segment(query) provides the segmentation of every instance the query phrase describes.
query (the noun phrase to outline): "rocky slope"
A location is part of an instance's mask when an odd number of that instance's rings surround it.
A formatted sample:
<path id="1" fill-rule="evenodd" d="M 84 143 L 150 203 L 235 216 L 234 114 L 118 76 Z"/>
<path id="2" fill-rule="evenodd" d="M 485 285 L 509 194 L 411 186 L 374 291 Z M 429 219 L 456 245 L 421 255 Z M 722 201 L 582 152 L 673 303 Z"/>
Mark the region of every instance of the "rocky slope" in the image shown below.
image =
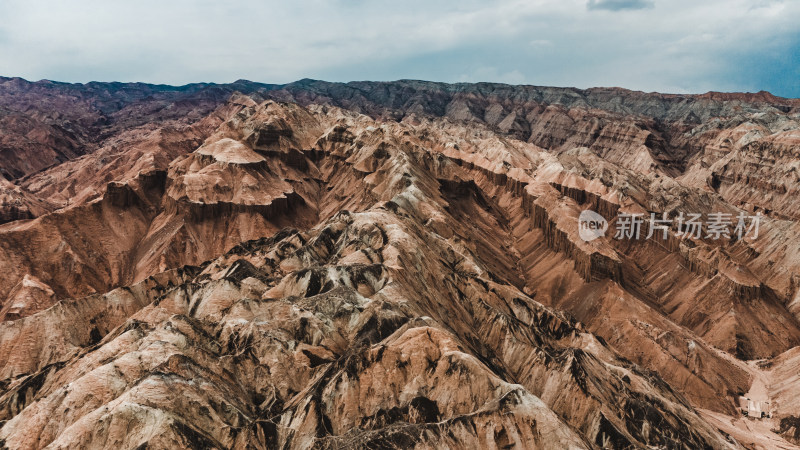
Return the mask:
<path id="1" fill-rule="evenodd" d="M 30 82 L 20 78 L 0 78 L 0 174 L 11 180 L 94 151 L 107 139 L 112 138 L 117 134 L 145 124 L 171 121 L 188 122 L 199 120 L 224 101 L 235 91 L 250 92 L 272 86 L 242 81 L 226 85 L 202 83 L 177 87 L 139 83 L 90 83 L 83 85 L 46 81 Z"/>
<path id="2" fill-rule="evenodd" d="M 608 89 L 585 90 L 414 82 L 340 84 L 303 81 L 279 87 L 236 83 L 252 93 L 218 100 L 235 88 L 215 85 L 210 100 L 175 100 L 175 91 L 192 98 L 213 87 L 135 87 L 151 97 L 130 94 L 135 86 L 47 86 L 40 82 L 28 90 L 80 92 L 98 110 L 118 118 L 95 146 L 61 164 L 3 183 L 5 208 L 15 202 L 32 212 L 7 217 L 0 229 L 0 373 L 0 441 L 9 448 L 136 447 L 301 448 L 384 447 L 723 448 L 797 442 L 797 349 L 800 341 L 800 224 L 797 220 L 797 101 L 762 94 L 677 96 Z M 681 238 L 673 226 L 664 239 L 618 240 L 609 235 L 587 242 L 578 237 L 578 216 L 585 208 L 599 212 L 615 226 L 617 213 L 762 213 L 760 236 L 741 239 Z M 773 402 L 774 423 L 756 432 L 739 429 L 737 399 L 758 384 Z"/>

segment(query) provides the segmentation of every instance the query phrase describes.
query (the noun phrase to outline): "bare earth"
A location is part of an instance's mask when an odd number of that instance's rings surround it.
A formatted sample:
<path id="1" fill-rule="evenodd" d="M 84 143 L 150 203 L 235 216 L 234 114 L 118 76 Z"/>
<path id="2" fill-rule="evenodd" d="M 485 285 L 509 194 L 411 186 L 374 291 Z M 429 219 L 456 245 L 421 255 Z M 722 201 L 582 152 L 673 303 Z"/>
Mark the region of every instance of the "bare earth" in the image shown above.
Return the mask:
<path id="1" fill-rule="evenodd" d="M 416 81 L 338 84 L 307 80 L 280 86 L 249 83 L 172 87 L 131 84 L 70 85 L 0 78 L 0 367 L 0 448 L 799 448 L 800 427 L 800 102 L 763 93 L 680 96 L 602 88 L 585 90 L 485 84 L 449 85 Z M 739 239 L 681 238 L 674 226 L 664 239 L 613 239 L 618 213 L 761 215 L 760 234 Z M 588 208 L 610 221 L 609 232 L 594 241 L 580 239 L 577 217 Z M 742 417 L 738 396 L 771 404 L 772 418 Z"/>

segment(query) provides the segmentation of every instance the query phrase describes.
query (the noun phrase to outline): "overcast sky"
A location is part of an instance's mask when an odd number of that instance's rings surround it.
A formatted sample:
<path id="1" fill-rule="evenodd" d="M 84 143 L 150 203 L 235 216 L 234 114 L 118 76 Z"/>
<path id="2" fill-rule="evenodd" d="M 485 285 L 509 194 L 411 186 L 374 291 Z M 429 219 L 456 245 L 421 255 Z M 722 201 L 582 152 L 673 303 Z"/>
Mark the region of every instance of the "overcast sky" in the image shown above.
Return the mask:
<path id="1" fill-rule="evenodd" d="M 307 77 L 332 81 L 418 79 L 453 82 L 491 81 L 518 84 L 588 87 L 613 86 L 660 92 L 753 91 L 766 90 L 781 96 L 800 97 L 800 0 L 530 0 L 472 1 L 398 0 L 391 2 L 358 0 L 275 2 L 271 1 L 79 0 L 45 2 L 33 0 L 0 0 L 0 75 L 75 82 L 100 81 L 135 81 L 176 84 L 200 81 L 229 82 L 242 78 L 269 83 L 284 83 Z"/>

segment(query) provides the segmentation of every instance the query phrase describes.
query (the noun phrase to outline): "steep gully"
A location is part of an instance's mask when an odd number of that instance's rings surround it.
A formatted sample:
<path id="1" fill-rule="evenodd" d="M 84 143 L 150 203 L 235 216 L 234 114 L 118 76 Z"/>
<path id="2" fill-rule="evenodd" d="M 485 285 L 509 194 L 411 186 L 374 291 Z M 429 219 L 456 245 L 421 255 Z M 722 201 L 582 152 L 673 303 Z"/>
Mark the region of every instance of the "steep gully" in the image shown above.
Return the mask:
<path id="1" fill-rule="evenodd" d="M 104 301 L 77 299 L 75 305 L 106 305 L 98 315 L 85 312 L 68 317 L 91 326 L 87 336 L 72 336 L 80 344 L 75 350 L 54 352 L 47 342 L 22 338 L 41 332 L 34 323 L 53 315 L 48 328 L 67 320 L 58 306 L 8 324 L 2 335 L 9 360 L 3 370 L 12 377 L 3 403 L 9 419 L 0 432 L 6 445 L 62 447 L 114 442 L 232 446 L 279 444 L 291 447 L 418 443 L 426 445 L 494 443 L 623 447 L 636 442 L 665 445 L 690 442 L 718 447 L 732 444 L 697 416 L 683 398 L 661 380 L 618 357 L 573 321 L 538 304 L 502 279 L 515 270 L 497 250 L 478 258 L 453 235 L 448 239 L 426 229 L 425 222 L 440 221 L 443 229 L 459 229 L 456 221 L 440 209 L 446 205 L 438 183 L 423 162 L 430 158 L 396 145 L 383 148 L 386 160 L 372 171 L 361 171 L 363 157 L 380 149 L 341 141 L 335 136 L 318 144 L 333 156 L 317 160 L 322 171 L 345 162 L 379 203 L 360 213 L 336 212 L 307 234 L 291 230 L 237 246 L 215 261 L 104 294 Z M 232 162 L 231 153 L 244 160 L 248 149 L 221 139 L 213 141 L 235 146 L 225 162 L 231 166 L 250 166 L 251 162 Z M 68 406 L 58 422 L 41 421 Z M 207 162 L 202 148 L 190 158 Z M 198 383 L 212 385 L 201 393 L 191 386 Z M 481 241 L 465 229 L 466 242 Z M 19 351 L 35 342 L 41 350 Z M 470 390 L 455 398 L 466 380 Z M 399 389 L 375 390 L 369 386 L 395 386 Z M 205 421 L 231 424 L 227 427 L 209 426 Z M 123 323 L 118 323 L 131 308 L 136 311 Z M 18 375 L 33 369 L 37 379 Z M 399 393 L 418 390 L 411 399 Z M 295 330 L 292 335 L 281 337 L 282 330 Z M 340 167 L 327 173 L 347 174 Z M 278 361 L 261 361 L 265 355 Z"/>
<path id="2" fill-rule="evenodd" d="M 539 154 L 541 171 L 532 177 L 521 170 L 497 169 L 500 159 L 463 154 L 454 147 L 435 150 L 450 139 L 423 139 L 401 147 L 400 155 L 414 155 L 418 147 L 434 150 L 417 157 L 411 167 L 380 172 L 380 168 L 395 157 L 392 146 L 375 146 L 371 153 L 345 158 L 337 152 L 337 145 L 352 144 L 347 127 L 329 126 L 328 138 L 312 144 L 295 142 L 291 150 L 279 148 L 295 135 L 296 122 L 276 127 L 269 119 L 246 139 L 236 135 L 262 155 L 264 162 L 230 163 L 198 151 L 166 171 L 142 174 L 135 182 L 110 185 L 104 199 L 73 215 L 92 210 L 104 221 L 111 211 L 161 208 L 162 219 L 145 221 L 170 223 L 162 217 L 181 215 L 193 223 L 254 212 L 266 220 L 264 228 L 250 230 L 254 238 L 279 227 L 287 212 L 308 207 L 308 224 L 322 222 L 343 208 L 358 210 L 371 203 L 342 191 L 345 179 L 377 174 L 415 191 L 428 182 L 422 191 L 432 198 L 442 195 L 456 223 L 471 224 L 465 230 L 436 214 L 424 215 L 423 223 L 445 236 L 452 233 L 476 247 L 469 249 L 501 284 L 514 286 L 542 303 L 568 310 L 619 352 L 639 365 L 656 371 L 694 403 L 713 410 L 731 413 L 732 396 L 748 389 L 747 372 L 736 363 L 717 356 L 712 344 L 745 358 L 774 356 L 797 344 L 797 319 L 785 311 L 788 300 L 776 293 L 785 279 L 775 278 L 755 283 L 729 270 L 729 265 L 757 264 L 764 251 L 755 251 L 742 241 L 723 250 L 702 241 L 687 249 L 674 239 L 663 245 L 648 241 L 631 246 L 609 240 L 590 245 L 575 238 L 574 222 L 579 206 L 590 206 L 610 218 L 618 209 L 642 207 L 631 202 L 625 204 L 612 192 L 592 192 L 591 181 L 550 169 L 555 163 L 566 167 L 575 162 L 601 165 L 589 151 L 566 152 L 555 161 L 551 155 Z M 275 204 L 263 202 L 216 201 L 211 204 L 191 200 L 193 184 L 184 175 L 195 165 L 248 166 L 244 171 L 251 175 L 268 169 L 270 161 L 279 161 L 285 170 L 297 170 L 294 188 L 303 194 L 270 193 Z M 652 281 L 658 275 L 688 285 L 697 303 L 661 304 L 661 299 L 682 297 Z M 330 190 L 302 188 L 303 171 L 327 165 Z M 190 252 L 142 271 L 133 279 L 152 273 L 153 267 L 166 268 L 207 259 L 222 250 L 212 249 L 191 257 Z M 589 426 L 574 416 L 568 423 L 590 441 L 614 435 Z M 651 265 L 642 267 L 633 261 L 659 261 L 676 260 L 675 273 L 665 277 Z M 563 418 L 575 413 L 536 389 L 532 390 Z M 720 321 L 715 309 L 741 308 L 732 322 Z M 107 334 L 110 327 L 77 339 L 81 347 Z M 773 333 L 775 324 L 762 319 L 766 313 L 783 317 L 782 329 Z M 169 227 L 148 225 L 143 235 L 157 235 Z M 444 302 L 441 307 L 424 311 L 436 319 L 435 311 L 452 309 L 452 302 Z M 123 275 L 117 283 L 130 283 L 131 275 Z M 694 295 L 705 288 L 708 301 Z M 509 161 L 510 167 L 527 167 L 519 161 Z M 47 280 L 58 290 L 65 282 Z M 627 434 L 620 439 L 648 439 Z M 98 282 L 98 290 L 103 293 L 105 280 Z M 173 233 L 174 243 L 186 238 Z M 521 255 L 518 262 L 504 255 Z M 215 233 L 206 229 L 200 233 L 209 236 Z M 284 223 L 298 223 L 296 216 Z M 609 327 L 607 320 L 614 320 L 616 327 Z M 624 308 L 624 313 L 615 313 L 615 308 Z M 281 184 L 277 180 L 259 184 Z M 309 201 L 314 196 L 324 201 Z"/>

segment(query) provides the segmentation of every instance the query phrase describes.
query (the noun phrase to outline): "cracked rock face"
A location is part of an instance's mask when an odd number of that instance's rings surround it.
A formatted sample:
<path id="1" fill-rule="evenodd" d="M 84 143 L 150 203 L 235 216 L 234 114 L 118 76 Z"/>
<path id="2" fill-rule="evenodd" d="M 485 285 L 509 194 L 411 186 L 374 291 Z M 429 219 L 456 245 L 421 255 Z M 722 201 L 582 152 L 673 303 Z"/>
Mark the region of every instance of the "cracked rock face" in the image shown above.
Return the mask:
<path id="1" fill-rule="evenodd" d="M 209 93 L 180 102 L 188 119 L 150 114 L 151 102 L 172 103 L 175 93 L 165 92 L 143 101 L 132 90 L 122 90 L 131 106 L 93 112 L 118 118 L 92 152 L 19 179 L 0 179 L 2 206 L 18 201 L 30 214 L 6 215 L 0 233 L 0 401 L 0 447 L 25 448 L 736 448 L 798 443 L 800 340 L 800 231 L 796 207 L 797 102 L 763 95 L 670 96 L 613 90 L 578 90 L 405 82 L 342 85 L 303 81 L 219 99 Z M 760 212 L 765 217 L 759 238 L 715 240 L 677 237 L 673 228 L 665 240 L 580 239 L 577 221 L 584 209 L 591 209 L 614 225 L 618 213 Z M 768 396 L 774 417 L 761 428 L 740 426 L 737 399 L 743 394 Z M 5 79 L 3 87 L 38 95 L 49 87 Z M 96 97 L 123 95 L 94 86 Z"/>

